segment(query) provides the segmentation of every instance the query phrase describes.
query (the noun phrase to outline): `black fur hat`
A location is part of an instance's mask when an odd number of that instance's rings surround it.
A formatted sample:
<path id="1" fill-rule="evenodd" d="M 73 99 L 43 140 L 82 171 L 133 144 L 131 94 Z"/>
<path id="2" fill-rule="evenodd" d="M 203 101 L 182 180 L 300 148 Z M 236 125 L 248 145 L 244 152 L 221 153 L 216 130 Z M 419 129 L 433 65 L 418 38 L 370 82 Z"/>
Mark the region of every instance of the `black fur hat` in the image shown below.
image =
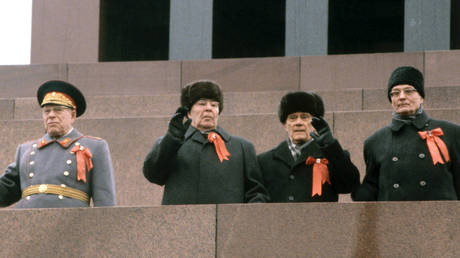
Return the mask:
<path id="1" fill-rule="evenodd" d="M 391 98 L 390 93 L 393 87 L 399 85 L 403 84 L 407 84 L 413 86 L 418 92 L 423 99 L 425 95 L 424 92 L 424 79 L 422 73 L 417 69 L 413 67 L 409 66 L 403 66 L 395 69 L 392 73 L 389 79 L 387 93 L 389 101 L 391 102 Z"/>
<path id="2" fill-rule="evenodd" d="M 76 117 L 80 116 L 85 112 L 86 106 L 86 102 L 84 97 L 80 90 L 73 85 L 67 82 L 63 81 L 56 80 L 52 80 L 46 82 L 41 85 L 37 91 L 37 98 L 39 105 L 43 107 L 44 105 L 49 104 L 64 105 L 76 109 Z M 59 99 L 59 93 L 62 94 L 68 98 L 70 97 L 72 104 L 66 104 Z M 56 94 L 56 97 L 46 98 L 44 104 L 44 97 L 49 93 Z"/>
<path id="3" fill-rule="evenodd" d="M 198 100 L 203 99 L 210 99 L 219 102 L 219 115 L 223 109 L 223 94 L 219 86 L 216 82 L 204 80 L 196 81 L 188 84 L 182 89 L 181 94 L 181 105 L 190 109 Z"/>
<path id="4" fill-rule="evenodd" d="M 291 92 L 283 96 L 280 102 L 278 113 L 279 118 L 281 123 L 285 124 L 288 115 L 297 112 L 308 112 L 313 116 L 320 117 L 324 117 L 324 105 L 321 97 L 313 92 L 307 92 L 300 91 L 296 92 Z"/>

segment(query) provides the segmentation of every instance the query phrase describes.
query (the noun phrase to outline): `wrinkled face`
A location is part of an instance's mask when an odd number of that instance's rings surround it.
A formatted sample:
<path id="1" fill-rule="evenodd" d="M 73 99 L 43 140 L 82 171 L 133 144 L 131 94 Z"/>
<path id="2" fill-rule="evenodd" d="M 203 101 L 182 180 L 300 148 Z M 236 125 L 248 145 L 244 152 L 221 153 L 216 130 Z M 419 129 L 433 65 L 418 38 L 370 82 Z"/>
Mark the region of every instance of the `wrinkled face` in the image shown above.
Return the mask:
<path id="1" fill-rule="evenodd" d="M 45 128 L 47 132 L 51 137 L 58 138 L 64 135 L 71 129 L 74 122 L 76 118 L 76 110 L 64 106 L 58 105 L 54 105 L 50 104 L 46 105 L 42 108 L 42 115 L 44 123 Z"/>
<path id="2" fill-rule="evenodd" d="M 418 92 L 413 86 L 407 84 L 394 86 L 390 92 L 391 101 L 393 109 L 397 114 L 402 115 L 413 115 L 418 110 L 420 106 L 423 102 L 423 99 Z"/>
<path id="3" fill-rule="evenodd" d="M 315 131 L 314 127 L 311 125 L 312 117 L 311 113 L 305 112 L 294 112 L 296 113 L 289 114 L 284 125 L 285 129 L 286 130 L 291 141 L 295 144 L 301 144 L 311 139 L 310 133 Z"/>
<path id="4" fill-rule="evenodd" d="M 188 114 L 188 117 L 192 120 L 191 125 L 201 131 L 216 129 L 218 123 L 219 109 L 219 102 L 213 100 L 207 99 L 200 99 L 194 104 Z"/>

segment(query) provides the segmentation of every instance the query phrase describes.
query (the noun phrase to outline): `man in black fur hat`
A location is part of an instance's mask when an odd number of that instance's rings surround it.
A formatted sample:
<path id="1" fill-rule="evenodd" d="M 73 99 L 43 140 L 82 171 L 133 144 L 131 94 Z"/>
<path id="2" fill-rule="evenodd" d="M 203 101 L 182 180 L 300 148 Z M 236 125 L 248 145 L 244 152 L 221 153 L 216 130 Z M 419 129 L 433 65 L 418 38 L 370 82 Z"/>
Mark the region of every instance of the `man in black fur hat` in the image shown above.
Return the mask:
<path id="1" fill-rule="evenodd" d="M 7 206 L 18 201 L 16 208 L 43 208 L 66 207 L 88 207 L 92 198 L 94 206 L 115 206 L 115 190 L 111 157 L 107 142 L 102 139 L 81 134 L 73 125 L 76 119 L 85 112 L 86 104 L 83 94 L 72 84 L 62 81 L 53 80 L 46 82 L 40 86 L 37 92 L 38 103 L 42 108 L 42 116 L 46 132 L 44 136 L 38 139 L 27 142 L 19 146 L 16 153 L 16 160 L 8 166 L 5 172 L 0 178 L 0 206 Z"/>
<path id="2" fill-rule="evenodd" d="M 323 119 L 324 109 L 321 97 L 315 93 L 301 92 L 293 92 L 285 95 L 281 100 L 278 112 L 279 118 L 288 135 L 288 139 L 280 143 L 277 147 L 258 156 L 258 161 L 262 171 L 266 187 L 269 193 L 272 202 L 338 202 L 338 193 L 349 193 L 359 185 L 359 172 L 350 159 L 348 152 L 343 150 L 340 144 L 333 136 L 327 122 Z"/>
<path id="3" fill-rule="evenodd" d="M 144 175 L 150 182 L 165 186 L 162 204 L 204 204 L 262 202 L 268 201 L 262 182 L 262 177 L 258 166 L 254 147 L 251 143 L 242 138 L 230 135 L 218 125 L 218 119 L 223 107 L 223 95 L 219 85 L 211 81 L 199 81 L 188 84 L 181 90 L 181 106 L 170 120 L 167 133 L 158 139 L 144 161 L 143 171 Z"/>
<path id="4" fill-rule="evenodd" d="M 364 144 L 364 155 L 366 166 L 366 174 L 362 184 L 351 196 L 356 201 L 400 201 L 423 200 L 456 200 L 460 198 L 460 126 L 446 121 L 436 120 L 429 117 L 421 107 L 425 96 L 423 74 L 414 67 L 403 66 L 394 70 L 389 79 L 387 91 L 387 96 L 393 107 L 393 118 L 391 124 L 379 130 L 367 139 Z"/>

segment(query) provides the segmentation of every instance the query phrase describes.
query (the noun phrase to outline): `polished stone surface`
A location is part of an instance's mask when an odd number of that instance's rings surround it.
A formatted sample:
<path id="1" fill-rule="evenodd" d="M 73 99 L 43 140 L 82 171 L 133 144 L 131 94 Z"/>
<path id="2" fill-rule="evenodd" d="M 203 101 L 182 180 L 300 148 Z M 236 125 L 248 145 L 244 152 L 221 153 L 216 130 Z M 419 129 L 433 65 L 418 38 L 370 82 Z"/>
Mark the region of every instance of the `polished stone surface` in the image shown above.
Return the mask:
<path id="1" fill-rule="evenodd" d="M 406 0 L 404 3 L 404 43 L 404 52 L 435 50 L 449 50 L 451 43 L 451 23 L 453 12 L 451 12 L 451 0 L 440 0 L 436 1 L 426 0 Z"/>
<path id="2" fill-rule="evenodd" d="M 429 51 L 425 53 L 425 69 L 424 73 L 426 86 L 460 86 L 460 50 L 451 50 L 447 51 Z"/>
<path id="3" fill-rule="evenodd" d="M 68 64 L 68 80 L 76 86 L 87 96 L 98 96 L 127 95 L 131 96 L 142 95 L 151 95 L 175 93 L 180 93 L 180 61 L 146 61 L 144 62 L 114 62 L 81 64 Z"/>
<path id="4" fill-rule="evenodd" d="M 48 80 L 65 80 L 67 75 L 66 72 L 66 65 L 62 64 L 52 64 L 48 65 L 0 65 L 0 79 L 1 85 L 0 98 L 35 97 L 38 87 L 44 82 Z"/>
<path id="5" fill-rule="evenodd" d="M 14 112 L 13 114 L 14 106 L 14 100 L 12 99 L 1 99 L 0 97 L 0 120 L 10 120 L 14 118 Z"/>
<path id="6" fill-rule="evenodd" d="M 219 83 L 222 87 L 224 91 L 242 91 L 279 90 L 295 90 L 299 89 L 299 57 L 282 57 L 278 58 L 252 58 L 202 60 L 198 61 L 182 61 L 182 84 L 183 86 L 193 81 L 205 79 L 213 80 Z"/>
<path id="7" fill-rule="evenodd" d="M 1 243 L 0 257 L 215 257 L 215 230 L 216 226 L 215 213 L 216 205 L 197 205 L 195 206 L 140 207 L 94 208 L 42 209 L 16 210 L 0 210 L 0 226 L 3 236 Z"/>
<path id="8" fill-rule="evenodd" d="M 334 55 L 322 56 L 309 56 L 301 57 L 300 84 L 301 89 L 336 89 L 373 88 L 379 88 L 386 87 L 388 79 L 392 71 L 399 66 L 406 65 L 415 66 L 423 71 L 424 63 L 424 52 L 418 53 L 395 53 L 373 54 Z"/>
<path id="9" fill-rule="evenodd" d="M 70 63 L 93 62 L 98 62 L 99 52 L 99 27 L 100 1 L 96 0 L 69 0 L 65 1 L 55 0 L 34 0 L 32 9 L 31 64 L 38 64 Z"/>
<path id="10" fill-rule="evenodd" d="M 458 215 L 460 211 L 460 203 L 454 201 L 446 202 L 404 202 L 382 203 L 352 203 L 344 204 L 330 203 L 284 204 L 218 205 L 217 218 L 217 257 L 456 257 L 460 256 L 460 250 L 457 245 L 460 240 L 460 225 L 458 221 Z"/>

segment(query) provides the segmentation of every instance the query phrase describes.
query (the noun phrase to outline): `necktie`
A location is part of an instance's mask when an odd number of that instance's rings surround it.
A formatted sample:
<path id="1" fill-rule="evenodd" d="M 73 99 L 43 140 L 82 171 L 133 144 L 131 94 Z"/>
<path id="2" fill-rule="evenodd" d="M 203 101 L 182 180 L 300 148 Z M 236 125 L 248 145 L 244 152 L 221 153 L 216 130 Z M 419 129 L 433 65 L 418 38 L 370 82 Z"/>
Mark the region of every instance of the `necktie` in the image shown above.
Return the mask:
<path id="1" fill-rule="evenodd" d="M 228 157 L 231 156 L 227 149 L 225 145 L 225 143 L 222 139 L 220 135 L 215 132 L 210 132 L 208 135 L 208 141 L 214 144 L 215 149 L 218 157 L 221 163 L 222 163 L 224 159 L 229 161 Z"/>
<path id="2" fill-rule="evenodd" d="M 312 165 L 313 164 L 312 187 L 312 197 L 318 194 L 318 196 L 322 196 L 322 184 L 326 183 L 327 181 L 330 185 L 331 183 L 329 177 L 328 166 L 327 168 L 328 160 L 324 158 L 322 159 L 317 159 L 311 156 L 309 156 L 306 161 L 307 166 L 308 165 Z"/>
<path id="3" fill-rule="evenodd" d="M 443 136 L 443 132 L 441 128 L 436 128 L 436 129 L 425 131 L 419 131 L 418 133 L 422 139 L 426 140 L 427 145 L 431 156 L 433 161 L 433 164 L 436 165 L 437 163 L 444 164 L 444 161 L 441 156 L 441 153 L 445 160 L 445 162 L 449 162 L 450 159 L 447 147 L 443 141 L 439 136 Z M 440 154 L 439 149 L 441 152 Z"/>

